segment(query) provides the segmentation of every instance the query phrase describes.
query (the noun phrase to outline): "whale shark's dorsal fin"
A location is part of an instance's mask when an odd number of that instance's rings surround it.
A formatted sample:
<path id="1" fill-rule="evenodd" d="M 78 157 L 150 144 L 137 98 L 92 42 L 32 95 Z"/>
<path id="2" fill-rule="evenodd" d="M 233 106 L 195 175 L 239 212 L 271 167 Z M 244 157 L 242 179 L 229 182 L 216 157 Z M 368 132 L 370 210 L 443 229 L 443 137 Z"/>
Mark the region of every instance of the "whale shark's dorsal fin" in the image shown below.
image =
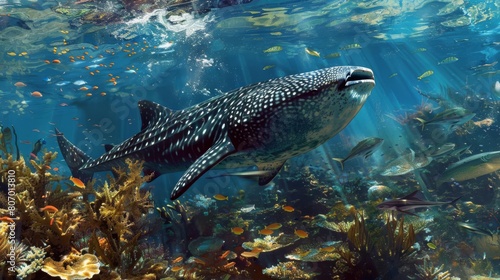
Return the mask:
<path id="1" fill-rule="evenodd" d="M 180 196 L 200 177 L 210 169 L 226 158 L 228 156 L 236 152 L 236 148 L 235 148 L 227 134 L 220 139 L 190 166 L 177 183 L 172 191 L 171 196 L 171 200 L 175 200 Z"/>
<path id="2" fill-rule="evenodd" d="M 144 100 L 138 101 L 138 107 L 140 111 L 140 114 L 142 122 L 141 131 L 159 122 L 164 122 L 173 114 L 173 110 L 156 103 L 150 101 Z"/>

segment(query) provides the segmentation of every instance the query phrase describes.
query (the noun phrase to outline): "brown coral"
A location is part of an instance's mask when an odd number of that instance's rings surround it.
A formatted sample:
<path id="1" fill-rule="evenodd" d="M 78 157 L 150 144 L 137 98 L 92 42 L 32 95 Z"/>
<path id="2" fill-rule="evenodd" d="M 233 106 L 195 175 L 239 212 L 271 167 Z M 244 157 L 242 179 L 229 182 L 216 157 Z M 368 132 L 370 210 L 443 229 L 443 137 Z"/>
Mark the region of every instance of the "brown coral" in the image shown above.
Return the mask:
<path id="1" fill-rule="evenodd" d="M 45 259 L 42 271 L 54 277 L 58 277 L 62 279 L 70 280 L 83 279 L 88 279 L 92 278 L 94 274 L 98 274 L 100 265 L 98 259 L 95 255 L 89 254 L 81 255 L 69 254 L 60 261 L 55 261 L 49 257 Z"/>

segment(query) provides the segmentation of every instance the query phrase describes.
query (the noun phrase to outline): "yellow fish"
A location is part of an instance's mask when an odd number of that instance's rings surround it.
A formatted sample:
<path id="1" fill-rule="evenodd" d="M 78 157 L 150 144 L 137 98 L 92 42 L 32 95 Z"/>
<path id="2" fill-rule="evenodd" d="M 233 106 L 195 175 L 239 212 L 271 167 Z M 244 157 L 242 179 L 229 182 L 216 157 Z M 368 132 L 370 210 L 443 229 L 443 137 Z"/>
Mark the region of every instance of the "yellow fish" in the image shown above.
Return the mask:
<path id="1" fill-rule="evenodd" d="M 431 249 L 434 250 L 438 247 L 433 243 L 429 242 L 428 244 L 427 242 L 427 246 Z"/>
<path id="2" fill-rule="evenodd" d="M 270 35 L 277 36 L 283 35 L 282 34 L 282 32 L 271 32 Z"/>
<path id="3" fill-rule="evenodd" d="M 263 67 L 263 70 L 267 70 L 275 67 L 275 65 L 267 65 Z"/>
<path id="4" fill-rule="evenodd" d="M 453 56 L 449 57 L 448 57 L 439 62 L 438 61 L 438 65 L 442 64 L 446 64 L 458 61 L 458 58 Z"/>
<path id="5" fill-rule="evenodd" d="M 309 48 L 305 48 L 306 53 L 312 56 L 320 57 L 320 53 L 316 51 Z"/>
<path id="6" fill-rule="evenodd" d="M 224 200 L 228 200 L 228 196 L 225 196 L 221 194 L 217 194 L 213 196 L 216 200 L 222 201 Z"/>
<path id="7" fill-rule="evenodd" d="M 280 46 L 275 46 L 271 47 L 263 51 L 265 53 L 269 53 L 282 51 L 284 49 Z"/>
<path id="8" fill-rule="evenodd" d="M 416 78 L 419 80 L 423 79 L 424 78 L 428 77 L 434 74 L 435 73 L 431 70 L 428 70 L 418 77 Z"/>
<path id="9" fill-rule="evenodd" d="M 10 56 L 16 56 L 16 53 L 14 52 L 8 52 L 7 54 Z"/>

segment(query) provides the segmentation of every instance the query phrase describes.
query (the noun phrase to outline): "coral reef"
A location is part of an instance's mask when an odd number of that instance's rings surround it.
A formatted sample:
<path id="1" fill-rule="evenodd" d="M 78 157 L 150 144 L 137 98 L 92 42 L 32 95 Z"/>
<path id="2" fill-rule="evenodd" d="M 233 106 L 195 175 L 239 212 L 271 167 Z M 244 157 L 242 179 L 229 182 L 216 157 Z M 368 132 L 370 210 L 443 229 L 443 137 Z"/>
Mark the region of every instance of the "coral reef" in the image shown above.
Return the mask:
<path id="1" fill-rule="evenodd" d="M 280 235 L 274 236 L 269 235 L 262 238 L 255 238 L 253 242 L 244 242 L 242 245 L 243 248 L 250 250 L 256 249 L 260 249 L 264 252 L 269 252 L 285 247 L 289 246 L 295 243 L 300 238 L 294 235 L 287 234 L 283 233 L 278 234 Z"/>
<path id="2" fill-rule="evenodd" d="M 304 267 L 298 263 L 293 261 L 287 262 L 281 262 L 275 266 L 270 267 L 263 270 L 263 274 L 271 276 L 276 279 L 290 279 L 292 280 L 313 279 L 318 273 L 309 268 Z"/>

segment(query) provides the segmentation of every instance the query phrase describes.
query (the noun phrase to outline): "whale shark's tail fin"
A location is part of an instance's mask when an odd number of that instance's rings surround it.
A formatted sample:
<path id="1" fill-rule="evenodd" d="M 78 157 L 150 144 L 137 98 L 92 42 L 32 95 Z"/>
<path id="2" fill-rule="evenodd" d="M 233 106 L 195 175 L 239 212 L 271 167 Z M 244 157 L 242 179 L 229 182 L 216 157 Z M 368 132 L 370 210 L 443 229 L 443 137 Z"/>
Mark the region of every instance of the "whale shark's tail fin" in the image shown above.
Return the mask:
<path id="1" fill-rule="evenodd" d="M 73 144 L 56 128 L 55 130 L 59 147 L 63 157 L 71 171 L 73 177 L 80 179 L 82 182 L 86 183 L 90 181 L 93 176 L 93 172 L 83 171 L 79 169 L 87 162 L 92 159 L 81 150 L 79 149 Z"/>

